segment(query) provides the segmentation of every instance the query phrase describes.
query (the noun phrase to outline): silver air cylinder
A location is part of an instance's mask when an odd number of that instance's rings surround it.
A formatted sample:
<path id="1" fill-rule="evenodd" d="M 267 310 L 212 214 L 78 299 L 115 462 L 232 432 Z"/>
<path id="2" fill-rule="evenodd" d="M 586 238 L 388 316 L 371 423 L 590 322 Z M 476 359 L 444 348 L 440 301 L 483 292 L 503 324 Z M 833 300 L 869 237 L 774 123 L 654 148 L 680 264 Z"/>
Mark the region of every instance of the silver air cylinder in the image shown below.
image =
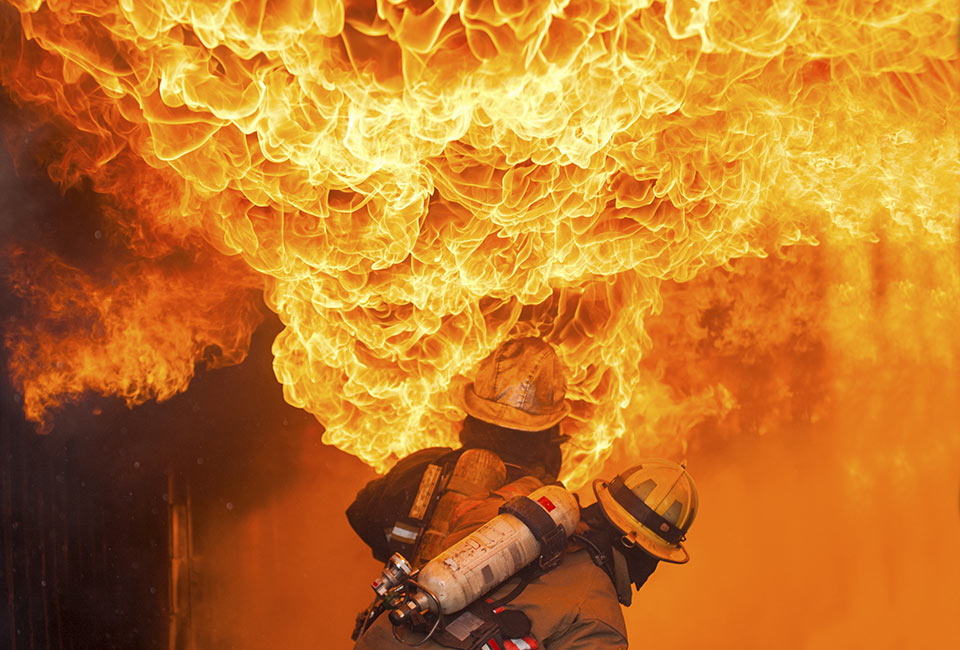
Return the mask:
<path id="1" fill-rule="evenodd" d="M 446 614 L 460 610 L 501 583 L 537 558 L 541 552 L 541 544 L 528 527 L 513 514 L 503 512 L 423 566 L 416 581 L 434 594 L 439 602 L 441 613 Z M 530 499 L 546 512 L 554 522 L 563 528 L 564 533 L 568 538 L 574 531 L 580 519 L 578 503 L 570 493 L 560 486 L 551 485 L 539 488 L 529 495 Z M 415 609 L 437 613 L 437 603 L 421 592 L 414 597 L 416 605 L 407 602 L 407 610 L 411 612 Z M 390 616 L 395 620 L 407 617 L 397 611 L 398 617 Z"/>

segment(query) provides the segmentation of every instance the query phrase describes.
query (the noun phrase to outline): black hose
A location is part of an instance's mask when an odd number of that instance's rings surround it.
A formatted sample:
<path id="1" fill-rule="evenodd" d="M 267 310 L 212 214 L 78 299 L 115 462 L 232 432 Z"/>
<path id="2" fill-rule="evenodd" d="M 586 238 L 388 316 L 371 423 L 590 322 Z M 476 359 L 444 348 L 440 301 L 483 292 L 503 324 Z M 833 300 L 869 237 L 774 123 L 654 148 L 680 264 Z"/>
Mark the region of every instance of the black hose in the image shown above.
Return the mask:
<path id="1" fill-rule="evenodd" d="M 599 567 L 606 564 L 606 556 L 597 544 L 585 536 L 579 534 L 575 534 L 569 539 L 580 542 L 591 548 L 591 555 L 594 559 L 595 563 L 599 563 Z"/>

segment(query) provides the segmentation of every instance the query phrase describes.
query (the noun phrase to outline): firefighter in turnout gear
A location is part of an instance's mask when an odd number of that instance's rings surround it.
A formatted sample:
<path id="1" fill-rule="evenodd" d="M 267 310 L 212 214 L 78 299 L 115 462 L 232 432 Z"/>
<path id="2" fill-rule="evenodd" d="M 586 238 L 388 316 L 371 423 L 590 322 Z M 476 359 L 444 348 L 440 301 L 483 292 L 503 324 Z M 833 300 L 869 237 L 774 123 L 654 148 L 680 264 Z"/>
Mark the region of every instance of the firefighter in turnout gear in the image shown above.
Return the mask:
<path id="1" fill-rule="evenodd" d="M 562 459 L 560 423 L 571 411 L 565 399 L 566 384 L 560 361 L 551 345 L 538 338 L 527 337 L 505 341 L 480 363 L 474 382 L 466 387 L 462 401 L 467 414 L 460 433 L 461 449 L 433 448 L 422 450 L 400 460 L 386 476 L 370 482 L 358 495 L 347 511 L 348 520 L 353 528 L 372 550 L 376 559 L 386 561 L 392 553 L 400 552 L 417 566 L 443 549 L 441 544 L 449 528 L 450 517 L 459 502 L 468 498 L 483 497 L 520 477 L 527 477 L 526 491 L 557 480 Z"/>
<path id="2" fill-rule="evenodd" d="M 699 503 L 695 486 L 685 467 L 663 459 L 641 462 L 608 482 L 594 481 L 597 502 L 580 511 L 580 523 L 559 563 L 540 570 L 536 561 L 463 610 L 447 616 L 444 633 L 434 635 L 419 647 L 431 649 L 458 648 L 465 650 L 535 648 L 554 650 L 618 650 L 627 647 L 626 629 L 620 606 L 631 604 L 633 588 L 640 588 L 661 560 L 680 564 L 690 560 L 683 541 L 696 515 Z M 458 541 L 503 510 L 505 497 L 492 493 L 488 498 L 465 501 L 452 522 L 448 540 Z M 409 630 L 397 635 L 387 615 L 374 620 L 356 644 L 356 650 L 407 648 L 425 636 Z"/>

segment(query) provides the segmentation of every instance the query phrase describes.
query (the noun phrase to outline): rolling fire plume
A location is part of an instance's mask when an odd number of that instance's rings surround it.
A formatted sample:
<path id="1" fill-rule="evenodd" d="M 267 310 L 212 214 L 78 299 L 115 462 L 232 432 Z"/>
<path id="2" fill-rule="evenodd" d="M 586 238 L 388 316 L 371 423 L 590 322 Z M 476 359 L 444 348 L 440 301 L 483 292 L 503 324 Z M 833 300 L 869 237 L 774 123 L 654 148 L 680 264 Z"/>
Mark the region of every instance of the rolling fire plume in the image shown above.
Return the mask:
<path id="1" fill-rule="evenodd" d="M 954 369 L 960 350 L 953 337 L 960 301 L 957 247 L 960 198 L 960 108 L 956 2 L 669 1 L 359 1 L 14 0 L 0 12 L 0 82 L 28 113 L 58 129 L 43 154 L 51 176 L 65 187 L 85 181 L 102 197 L 103 233 L 121 253 L 91 272 L 41 251 L 10 245 L 8 282 L 25 306 L 6 334 L 12 373 L 29 419 L 48 423 L 58 406 L 90 390 L 136 403 L 185 390 L 197 362 L 238 363 L 259 320 L 257 290 L 286 326 L 273 345 L 275 372 L 290 403 L 314 413 L 326 429 L 323 439 L 381 469 L 414 449 L 455 441 L 460 390 L 479 361 L 507 336 L 539 334 L 556 345 L 568 369 L 573 403 L 566 479 L 580 486 L 613 451 L 681 449 L 695 424 L 710 418 L 765 430 L 788 418 L 816 419 L 816 398 L 843 374 L 818 360 L 825 350 L 854 363 L 894 351 Z M 773 375 L 774 393 L 750 393 L 751 368 Z M 703 359 L 721 354 L 745 369 L 739 380 Z M 788 368 L 785 354 L 808 360 Z"/>

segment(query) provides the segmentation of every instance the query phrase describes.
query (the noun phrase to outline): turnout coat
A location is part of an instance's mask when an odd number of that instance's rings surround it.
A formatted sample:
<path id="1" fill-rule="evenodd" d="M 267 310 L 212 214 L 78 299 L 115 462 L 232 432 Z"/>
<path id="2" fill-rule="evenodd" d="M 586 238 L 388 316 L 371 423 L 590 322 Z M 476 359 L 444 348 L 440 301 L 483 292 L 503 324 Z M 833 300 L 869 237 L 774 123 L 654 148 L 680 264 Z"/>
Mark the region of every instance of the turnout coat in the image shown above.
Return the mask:
<path id="1" fill-rule="evenodd" d="M 626 629 L 619 602 L 611 580 L 604 571 L 595 565 L 586 550 L 580 550 L 567 555 L 559 566 L 531 582 L 517 598 L 508 604 L 507 608 L 523 611 L 532 622 L 532 635 L 538 640 L 540 647 L 549 650 L 621 650 L 627 648 Z M 403 650 L 410 647 L 394 638 L 388 617 L 384 613 L 357 642 L 355 650 Z M 511 580 L 493 592 L 494 597 L 505 595 L 517 581 Z M 430 640 L 419 648 L 437 650 L 443 647 Z"/>
<path id="2" fill-rule="evenodd" d="M 521 611 L 530 619 L 532 636 L 539 642 L 539 647 L 549 650 L 621 650 L 627 647 L 626 628 L 615 588 L 607 574 L 594 563 L 586 550 L 578 549 L 566 554 L 560 565 L 533 580 L 506 608 Z M 513 495 L 529 493 L 542 484 L 532 477 L 525 477 L 483 498 L 462 504 L 454 515 L 450 534 L 445 540 L 445 546 L 452 545 L 496 515 L 500 506 Z M 395 640 L 387 614 L 382 614 L 357 642 L 354 650 L 402 650 L 411 646 Z M 495 600 L 508 593 L 519 581 L 515 576 L 487 595 Z M 444 647 L 431 640 L 418 647 L 433 650 Z"/>

